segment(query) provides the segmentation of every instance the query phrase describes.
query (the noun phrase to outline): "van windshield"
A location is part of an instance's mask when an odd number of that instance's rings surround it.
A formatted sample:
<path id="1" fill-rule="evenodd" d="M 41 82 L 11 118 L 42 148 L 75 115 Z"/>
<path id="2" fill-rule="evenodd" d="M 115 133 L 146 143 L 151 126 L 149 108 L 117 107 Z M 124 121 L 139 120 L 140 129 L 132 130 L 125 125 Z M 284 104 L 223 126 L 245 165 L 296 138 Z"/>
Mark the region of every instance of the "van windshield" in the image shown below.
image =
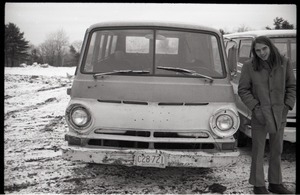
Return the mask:
<path id="1" fill-rule="evenodd" d="M 104 30 L 94 31 L 91 35 L 88 42 L 88 46 L 85 52 L 84 62 L 82 68 L 82 73 L 98 73 L 115 72 L 117 75 L 119 70 L 141 71 L 149 73 L 144 75 L 179 76 L 183 77 L 194 76 L 181 74 L 175 71 L 164 70 L 156 67 L 168 67 L 191 70 L 197 73 L 214 78 L 219 78 L 224 77 L 224 62 L 221 57 L 220 40 L 213 34 L 209 34 L 201 32 L 192 32 L 173 30 L 132 29 L 127 30 Z"/>
<path id="2" fill-rule="evenodd" d="M 286 56 L 290 58 L 290 61 L 294 70 L 296 70 L 296 38 L 274 38 L 272 39 L 275 45 L 278 49 L 281 54 Z"/>

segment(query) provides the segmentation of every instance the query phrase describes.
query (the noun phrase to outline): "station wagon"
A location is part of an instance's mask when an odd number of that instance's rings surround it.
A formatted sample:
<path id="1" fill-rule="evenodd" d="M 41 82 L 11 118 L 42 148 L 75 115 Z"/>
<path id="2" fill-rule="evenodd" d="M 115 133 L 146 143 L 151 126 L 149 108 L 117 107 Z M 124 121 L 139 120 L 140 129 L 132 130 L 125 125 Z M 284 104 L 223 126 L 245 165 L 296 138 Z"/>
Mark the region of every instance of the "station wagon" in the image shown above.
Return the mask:
<path id="1" fill-rule="evenodd" d="M 240 131 L 243 134 L 237 133 L 239 140 L 239 145 L 244 146 L 245 144 L 246 136 L 251 138 L 251 128 L 250 124 L 251 116 L 251 110 L 248 109 L 241 100 L 237 93 L 238 84 L 240 77 L 242 67 L 245 61 L 250 59 L 252 55 L 251 52 L 251 45 L 256 36 L 265 36 L 269 37 L 278 49 L 280 53 L 288 57 L 293 68 L 296 77 L 296 30 L 258 30 L 256 31 L 252 31 L 236 33 L 228 34 L 224 35 L 224 39 L 226 47 L 226 51 L 228 55 L 229 65 L 231 68 L 232 80 L 232 84 L 234 88 L 236 103 L 240 116 L 241 123 L 240 127 Z M 294 110 L 289 111 L 287 118 L 287 124 L 285 128 L 284 136 L 284 140 L 294 143 L 296 142 L 296 104 L 293 109 Z"/>

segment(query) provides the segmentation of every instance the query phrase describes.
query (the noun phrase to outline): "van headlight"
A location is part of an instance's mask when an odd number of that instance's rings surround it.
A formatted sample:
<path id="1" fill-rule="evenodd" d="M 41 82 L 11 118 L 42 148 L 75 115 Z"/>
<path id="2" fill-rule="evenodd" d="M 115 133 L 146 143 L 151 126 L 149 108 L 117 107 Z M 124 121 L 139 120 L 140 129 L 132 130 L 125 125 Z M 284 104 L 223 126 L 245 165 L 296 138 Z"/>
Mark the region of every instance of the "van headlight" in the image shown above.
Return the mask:
<path id="1" fill-rule="evenodd" d="M 229 137 L 233 135 L 238 130 L 240 122 L 239 117 L 237 113 L 231 109 L 219 109 L 211 116 L 210 121 L 210 126 L 213 132 L 219 137 Z"/>
<path id="2" fill-rule="evenodd" d="M 231 116 L 224 114 L 220 115 L 219 115 L 216 120 L 216 122 L 217 128 L 221 130 L 222 131 L 226 131 L 232 128 L 234 122 Z"/>
<path id="3" fill-rule="evenodd" d="M 81 105 L 77 104 L 76 104 L 69 106 L 66 111 L 66 117 L 70 125 L 72 125 L 75 129 L 80 130 L 85 129 L 90 125 L 91 121 L 91 116 L 89 112 L 86 108 Z"/>

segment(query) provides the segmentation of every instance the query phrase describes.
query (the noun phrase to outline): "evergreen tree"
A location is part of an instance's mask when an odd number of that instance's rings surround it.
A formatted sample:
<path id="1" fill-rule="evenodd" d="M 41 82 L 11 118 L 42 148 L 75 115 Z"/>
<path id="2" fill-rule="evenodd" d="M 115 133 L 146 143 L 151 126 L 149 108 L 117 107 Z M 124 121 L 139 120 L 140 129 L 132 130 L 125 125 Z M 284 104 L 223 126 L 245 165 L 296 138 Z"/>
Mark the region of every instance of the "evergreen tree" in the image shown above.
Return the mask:
<path id="1" fill-rule="evenodd" d="M 41 53 L 38 47 L 36 47 L 32 44 L 30 44 L 29 52 L 29 56 L 28 60 L 29 64 L 38 63 L 42 64 L 43 63 L 43 59 L 42 58 Z"/>
<path id="2" fill-rule="evenodd" d="M 69 45 L 69 49 L 67 57 L 66 55 L 65 66 L 77 66 L 78 62 L 79 62 L 80 54 L 80 53 L 76 51 L 75 47 L 72 44 L 70 47 Z"/>
<path id="3" fill-rule="evenodd" d="M 294 26 L 291 24 L 286 20 L 282 22 L 282 24 L 281 28 L 284 29 L 294 29 Z"/>
<path id="4" fill-rule="evenodd" d="M 285 21 L 282 17 L 278 18 L 280 17 L 277 17 L 273 20 L 274 22 L 275 29 L 294 29 L 294 25 L 289 23 L 286 19 Z"/>
<path id="5" fill-rule="evenodd" d="M 79 63 L 80 53 L 78 51 L 77 52 L 73 45 L 70 46 L 70 51 L 74 57 L 75 61 L 75 65 L 77 65 L 78 61 Z"/>
<path id="6" fill-rule="evenodd" d="M 24 32 L 21 33 L 19 28 L 14 24 L 10 23 L 5 25 L 5 66 L 9 66 L 13 67 L 15 66 L 19 66 L 20 63 L 25 61 L 27 59 L 28 55 L 27 50 L 29 47 L 29 42 L 25 40 L 24 36 Z"/>

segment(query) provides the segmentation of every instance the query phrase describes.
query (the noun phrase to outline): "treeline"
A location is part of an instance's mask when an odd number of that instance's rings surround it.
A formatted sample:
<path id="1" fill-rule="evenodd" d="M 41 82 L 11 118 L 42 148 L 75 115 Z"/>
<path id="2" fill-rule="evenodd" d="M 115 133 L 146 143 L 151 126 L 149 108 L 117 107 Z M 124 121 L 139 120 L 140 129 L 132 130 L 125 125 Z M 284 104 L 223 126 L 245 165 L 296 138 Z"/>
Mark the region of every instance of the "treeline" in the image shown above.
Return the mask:
<path id="1" fill-rule="evenodd" d="M 28 42 L 24 37 L 24 32 L 20 32 L 19 26 L 18 28 L 14 23 L 10 23 L 5 25 L 5 66 L 10 67 L 17 67 L 24 63 L 30 65 L 34 63 L 43 64 L 48 64 L 52 66 L 77 66 L 79 59 L 82 41 L 76 41 L 70 44 L 66 33 L 62 30 L 49 34 L 44 42 L 38 46 L 33 45 Z M 294 29 L 294 26 L 287 21 L 280 17 L 276 17 L 273 21 L 274 29 Z M 244 25 L 243 25 L 235 31 L 242 32 L 252 30 L 252 29 Z M 222 29 L 219 30 L 223 34 L 229 34 L 226 32 Z M 264 28 L 271 30 L 271 27 L 268 26 Z"/>
<path id="2" fill-rule="evenodd" d="M 291 24 L 286 20 L 281 17 L 276 17 L 273 21 L 274 28 L 272 28 L 268 26 L 265 27 L 265 29 L 270 30 L 288 29 L 296 29 L 293 24 Z M 243 24 L 234 31 L 236 32 L 244 32 L 252 30 L 251 28 Z M 227 32 L 226 30 L 222 29 L 220 29 L 220 32 L 223 34 L 228 34 L 233 32 Z"/>
<path id="3" fill-rule="evenodd" d="M 29 43 L 24 37 L 24 32 L 21 32 L 18 26 L 14 23 L 10 23 L 5 25 L 5 67 L 17 67 L 24 63 L 28 65 L 32 65 L 33 63 L 44 64 L 48 64 L 52 66 L 77 66 L 79 59 L 82 41 L 76 41 L 71 44 L 70 45 L 69 40 L 66 34 L 63 30 L 59 30 L 56 32 L 49 34 L 44 42 L 38 46 Z"/>

